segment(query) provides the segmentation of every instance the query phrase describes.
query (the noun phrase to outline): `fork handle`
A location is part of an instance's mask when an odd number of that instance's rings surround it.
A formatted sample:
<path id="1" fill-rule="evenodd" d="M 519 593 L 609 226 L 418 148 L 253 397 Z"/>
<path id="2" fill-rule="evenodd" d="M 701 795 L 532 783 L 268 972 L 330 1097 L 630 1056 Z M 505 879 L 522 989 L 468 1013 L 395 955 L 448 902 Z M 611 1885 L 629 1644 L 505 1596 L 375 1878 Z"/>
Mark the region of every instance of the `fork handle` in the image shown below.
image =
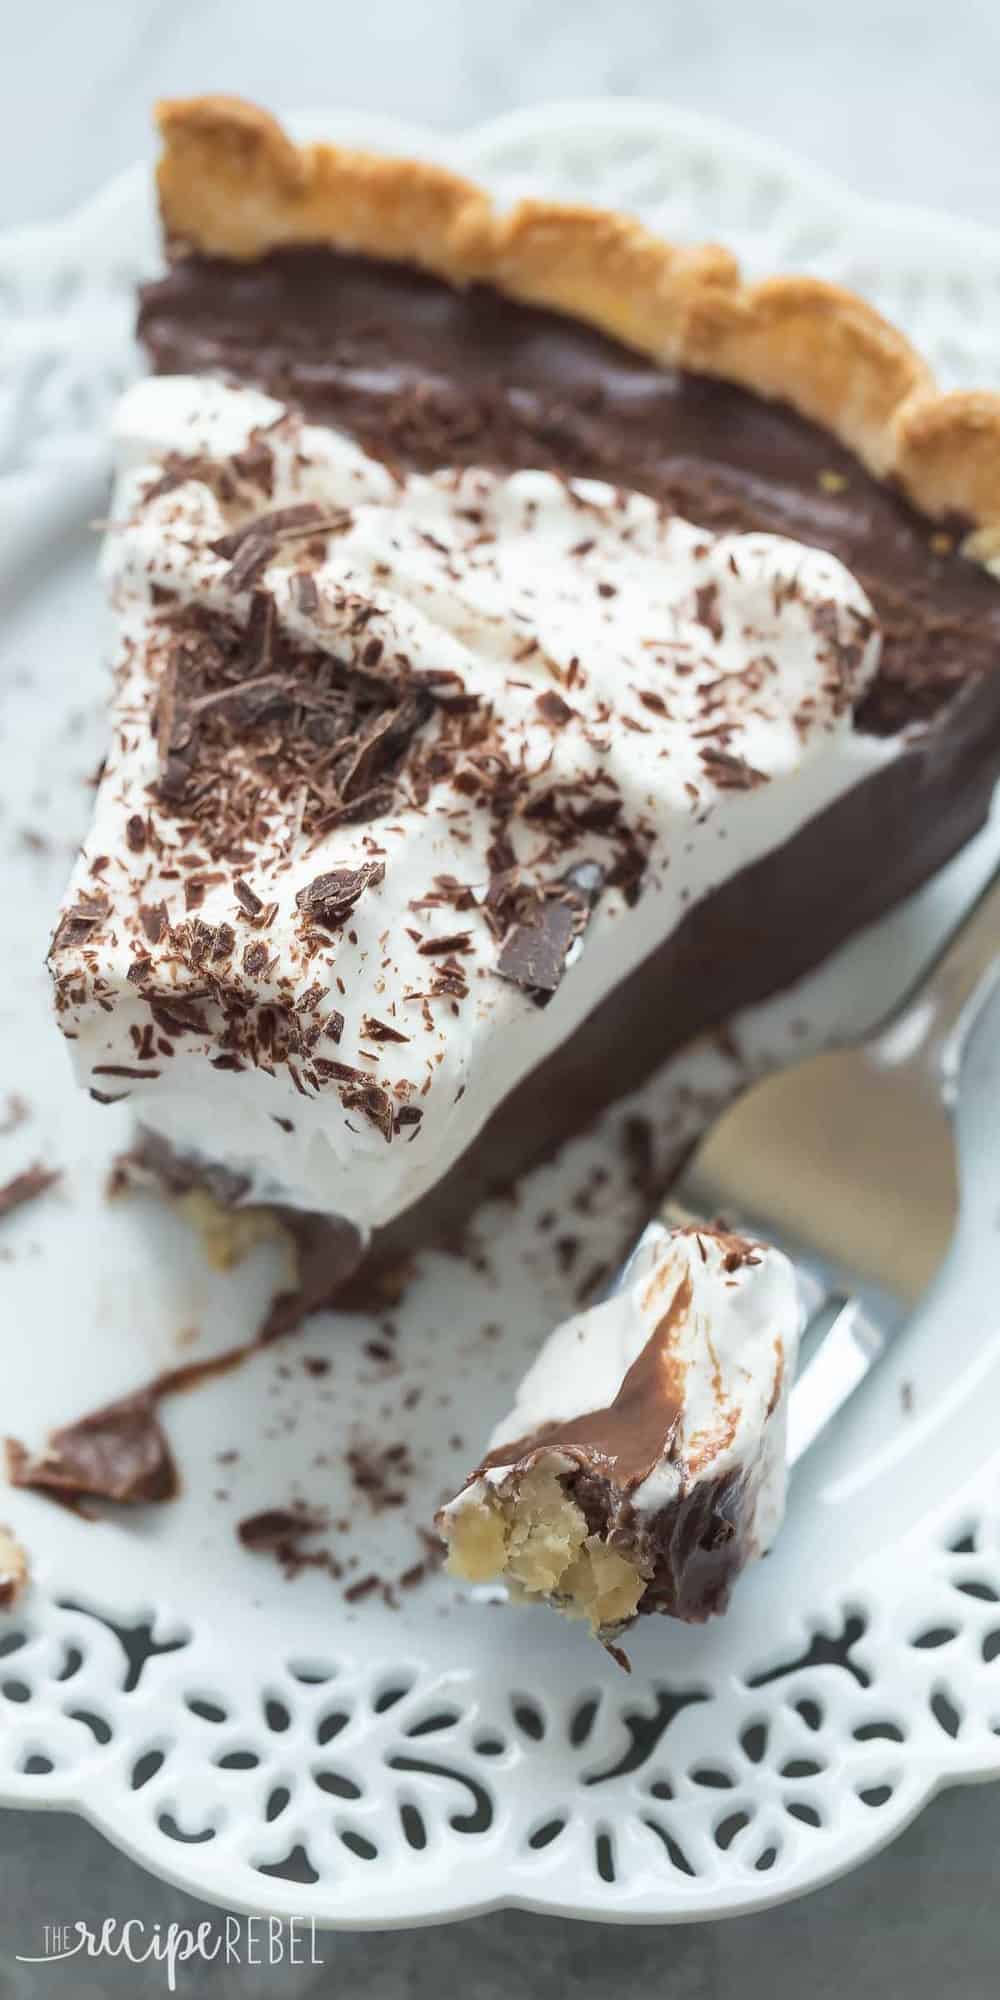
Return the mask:
<path id="1" fill-rule="evenodd" d="M 962 1059 L 977 1018 L 1000 982 L 1000 873 L 994 873 L 917 987 L 893 1013 L 888 1022 L 871 1037 L 869 1045 L 874 1060 L 887 1067 L 912 1069 L 950 1109 L 956 1102 Z"/>

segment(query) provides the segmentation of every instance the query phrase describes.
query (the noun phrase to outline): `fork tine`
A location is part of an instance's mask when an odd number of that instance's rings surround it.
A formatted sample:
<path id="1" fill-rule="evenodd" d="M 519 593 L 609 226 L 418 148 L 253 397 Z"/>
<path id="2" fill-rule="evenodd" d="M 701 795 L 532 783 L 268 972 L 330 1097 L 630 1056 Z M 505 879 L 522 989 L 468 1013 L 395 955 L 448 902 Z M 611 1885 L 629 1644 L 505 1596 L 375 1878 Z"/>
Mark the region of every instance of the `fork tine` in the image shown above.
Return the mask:
<path id="1" fill-rule="evenodd" d="M 909 1314 L 906 1302 L 872 1279 L 825 1256 L 783 1227 L 779 1222 L 714 1197 L 711 1188 L 686 1179 L 674 1188 L 661 1213 L 671 1226 L 697 1224 L 722 1213 L 727 1226 L 742 1235 L 768 1243 L 785 1254 L 796 1270 L 806 1321 L 813 1321 L 824 1306 L 853 1299 L 861 1301 L 866 1312 L 885 1337 L 898 1331 Z"/>
<path id="2" fill-rule="evenodd" d="M 820 1259 L 803 1252 L 800 1245 L 782 1245 L 773 1231 L 768 1232 L 738 1216 L 727 1217 L 730 1226 L 769 1239 L 787 1252 L 795 1270 L 803 1311 L 802 1323 L 805 1352 L 789 1396 L 786 1461 L 790 1470 L 862 1382 L 884 1350 L 901 1316 L 899 1302 L 886 1297 L 884 1318 L 880 1293 L 878 1318 L 871 1312 L 872 1295 L 863 1298 L 857 1291 L 846 1297 L 834 1271 Z M 603 1294 L 605 1298 L 615 1295 L 630 1283 L 636 1259 L 665 1237 L 668 1228 L 704 1224 L 704 1214 L 687 1205 L 683 1188 L 676 1191 L 647 1226 L 632 1253 Z M 819 1336 L 810 1352 L 807 1338 L 812 1330 Z M 834 1305 L 837 1309 L 824 1328 L 821 1323 Z"/>
<path id="3" fill-rule="evenodd" d="M 786 1456 L 789 1467 L 794 1465 L 865 1378 L 887 1344 L 887 1339 L 857 1296 L 846 1300 L 811 1359 L 805 1364 L 793 1386 L 789 1400 Z"/>

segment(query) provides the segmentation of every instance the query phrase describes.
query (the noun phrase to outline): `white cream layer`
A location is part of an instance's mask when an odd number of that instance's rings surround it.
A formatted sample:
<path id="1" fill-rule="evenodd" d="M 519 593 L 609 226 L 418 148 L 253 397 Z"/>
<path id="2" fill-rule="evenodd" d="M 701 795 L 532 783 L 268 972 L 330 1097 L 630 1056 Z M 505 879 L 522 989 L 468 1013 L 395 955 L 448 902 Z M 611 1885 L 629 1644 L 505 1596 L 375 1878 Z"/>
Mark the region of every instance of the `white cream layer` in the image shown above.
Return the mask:
<path id="1" fill-rule="evenodd" d="M 544 1010 L 495 973 L 499 945 L 479 912 L 413 911 L 439 872 L 461 877 L 481 902 L 488 883 L 489 814 L 442 782 L 421 810 L 406 800 L 372 825 L 340 826 L 311 847 L 286 823 L 246 875 L 279 912 L 266 940 L 280 970 L 305 988 L 321 979 L 346 1022 L 336 1056 L 393 1089 L 410 1089 L 423 1121 L 387 1142 L 368 1121 L 344 1110 L 334 1083 L 303 1096 L 285 1070 L 216 1070 L 214 1035 L 185 1034 L 157 1081 L 104 1080 L 94 1071 L 129 1063 L 149 1010 L 127 978 L 137 904 L 164 900 L 172 923 L 184 917 L 183 886 L 127 846 L 129 815 L 151 813 L 163 844 L 177 843 L 176 824 L 151 793 L 157 774 L 147 642 L 155 622 L 152 586 L 245 621 L 250 599 L 226 588 L 227 561 L 209 547 L 235 520 L 199 477 L 145 501 L 169 453 L 226 459 L 283 412 L 268 396 L 198 378 L 157 378 L 127 393 L 118 420 L 120 472 L 104 567 L 116 623 L 117 688 L 111 753 L 66 906 L 98 887 L 112 899 L 112 920 L 98 936 L 103 1005 L 86 979 L 63 1021 L 81 1084 L 132 1093 L 139 1116 L 178 1146 L 250 1174 L 253 1194 L 346 1215 L 365 1230 L 385 1223 L 416 1200 L 463 1152 L 494 1109 L 677 924 L 693 902 L 794 835 L 799 827 L 894 754 L 893 745 L 854 732 L 850 710 L 876 669 L 880 644 L 867 598 L 835 558 L 772 535 L 710 536 L 640 495 L 533 471 L 504 476 L 477 470 L 396 477 L 340 433 L 288 420 L 267 433 L 274 455 L 274 490 L 256 512 L 311 500 L 352 511 L 315 573 L 321 616 L 303 615 L 290 582 L 300 549 L 281 550 L 261 578 L 289 631 L 350 661 L 374 635 L 416 667 L 457 671 L 469 692 L 492 704 L 506 754 L 530 774 L 527 795 L 604 770 L 615 779 L 625 821 L 648 829 L 649 863 L 635 908 L 607 889 L 558 991 Z M 304 963 L 295 893 L 321 872 L 370 859 L 373 842 L 386 863 L 384 880 L 360 899 L 349 926 Z M 407 932 L 472 931 L 465 1002 L 421 1004 L 432 967 Z M 529 880 L 551 880 L 575 855 L 545 860 L 545 831 L 521 818 L 509 830 Z M 750 790 L 719 788 L 701 753 L 718 740 L 767 779 Z M 229 878 L 209 889 L 198 916 L 247 937 Z M 395 1025 L 409 1040 L 372 1051 L 361 1027 L 367 1013 Z M 834 701 L 832 646 L 851 646 L 847 703 Z M 565 727 L 550 726 L 536 702 L 555 690 L 575 711 Z M 607 840 L 581 836 L 578 858 L 613 859 Z M 91 863 L 109 856 L 97 883 Z M 176 968 L 178 994 L 192 978 Z"/>

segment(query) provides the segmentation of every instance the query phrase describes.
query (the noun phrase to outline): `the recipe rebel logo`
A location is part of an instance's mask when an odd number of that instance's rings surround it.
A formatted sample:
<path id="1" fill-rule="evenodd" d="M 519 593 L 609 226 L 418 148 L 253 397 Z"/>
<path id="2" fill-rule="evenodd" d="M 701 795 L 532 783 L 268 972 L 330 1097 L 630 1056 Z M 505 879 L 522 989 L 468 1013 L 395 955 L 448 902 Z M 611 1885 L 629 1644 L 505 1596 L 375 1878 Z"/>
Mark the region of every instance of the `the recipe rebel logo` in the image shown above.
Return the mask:
<path id="1" fill-rule="evenodd" d="M 138 1919 L 105 1918 L 95 1926 L 81 1920 L 43 1925 L 41 1952 L 14 1954 L 19 1963 L 52 1964 L 83 1959 L 122 1959 L 133 1965 L 160 1964 L 168 1992 L 177 1993 L 181 1969 L 220 1962 L 228 1966 L 274 1968 L 281 1966 L 320 1966 L 325 1962 L 318 1952 L 314 1920 L 264 1916 L 229 1916 L 205 1919 L 195 1925 L 146 1923 Z"/>

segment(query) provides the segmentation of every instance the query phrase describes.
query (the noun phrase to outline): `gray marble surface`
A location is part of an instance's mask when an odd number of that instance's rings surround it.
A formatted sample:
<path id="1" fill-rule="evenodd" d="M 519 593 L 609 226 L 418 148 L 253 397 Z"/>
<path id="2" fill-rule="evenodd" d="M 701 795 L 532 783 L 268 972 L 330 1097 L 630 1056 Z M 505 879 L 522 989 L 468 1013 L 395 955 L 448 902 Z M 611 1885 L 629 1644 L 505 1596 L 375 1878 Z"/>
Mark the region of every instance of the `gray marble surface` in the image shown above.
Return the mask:
<path id="1" fill-rule="evenodd" d="M 149 147 L 148 104 L 154 95 L 215 88 L 257 95 L 279 108 L 329 100 L 455 126 L 544 99 L 616 94 L 656 96 L 729 119 L 778 139 L 872 195 L 921 201 L 994 223 L 1000 213 L 1000 149 L 995 142 L 1000 83 L 1000 7 L 995 0 L 956 0 L 934 9 L 912 0 L 613 0 L 351 0 L 115 0 L 38 0 L 7 15 L 0 85 L 0 226 L 59 212 Z M 458 1972 L 473 2000 L 509 1993 L 629 1995 L 650 1990 L 674 2000 L 708 2000 L 737 1990 L 749 2000 L 789 2000 L 808 1989 L 818 2000 L 949 1993 L 953 2000 L 986 2000 L 1000 1980 L 1000 1911 L 996 1893 L 1000 1788 L 945 1794 L 882 1858 L 802 1903 L 731 1923 L 633 1931 L 505 1912 L 452 1930 L 321 1939 L 322 1970 L 180 1969 L 180 1993 L 315 1995 L 366 1987 L 374 2000 L 435 1993 Z M 152 1882 L 81 1823 L 59 1815 L 0 1818 L 0 2000 L 165 1993 L 163 1970 L 109 1964 L 27 1967 L 15 1955 L 38 1950 L 42 1924 L 113 1916 L 194 1923 L 206 1912 L 191 1899 Z"/>
<path id="2" fill-rule="evenodd" d="M 1000 9 L 994 0 L 954 0 L 932 7 L 919 0 L 637 0 L 362 0 L 43 0 L 18 7 L 7 28 L 0 84 L 0 223 L 60 211 L 149 146 L 148 104 L 154 95 L 220 89 L 261 97 L 277 109 L 332 101 L 455 127 L 542 100 L 607 94 L 656 96 L 737 122 L 781 141 L 873 195 L 922 201 L 993 222 L 1000 211 L 1000 147 L 995 143 L 1000 57 Z"/>

